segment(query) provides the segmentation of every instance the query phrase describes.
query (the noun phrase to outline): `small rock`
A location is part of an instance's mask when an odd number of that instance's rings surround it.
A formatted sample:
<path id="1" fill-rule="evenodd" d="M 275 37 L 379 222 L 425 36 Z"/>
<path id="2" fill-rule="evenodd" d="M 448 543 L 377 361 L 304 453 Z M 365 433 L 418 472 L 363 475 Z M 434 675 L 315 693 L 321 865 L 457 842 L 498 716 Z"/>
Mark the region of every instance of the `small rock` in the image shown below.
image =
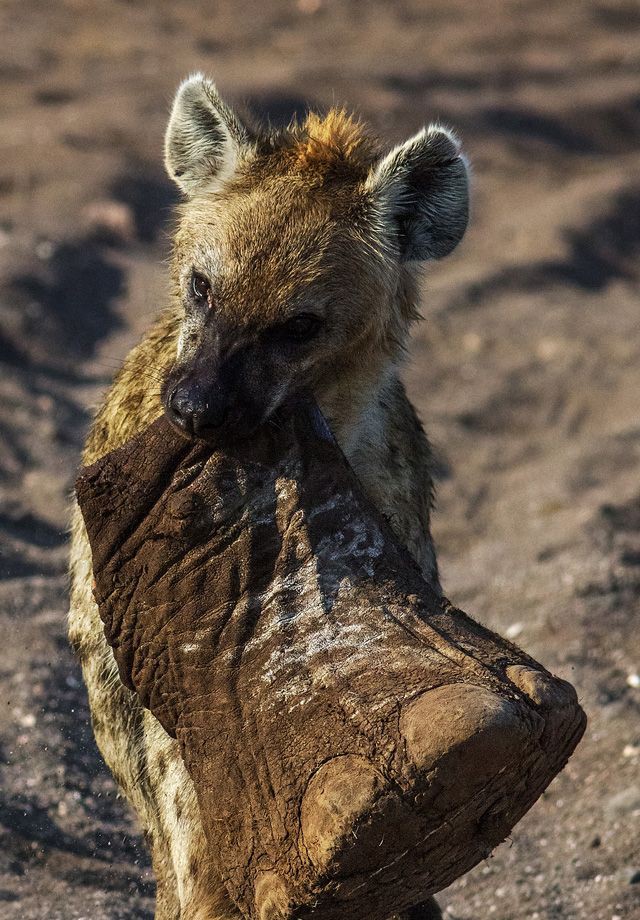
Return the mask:
<path id="1" fill-rule="evenodd" d="M 636 870 L 632 870 L 628 880 L 629 884 L 633 885 L 640 884 L 640 869 Z"/>
<path id="2" fill-rule="evenodd" d="M 617 793 L 609 797 L 604 804 L 605 811 L 609 818 L 623 817 L 640 808 L 640 788 L 633 786 Z"/>
<path id="3" fill-rule="evenodd" d="M 91 231 L 99 237 L 111 243 L 131 243 L 136 237 L 136 226 L 135 219 L 132 209 L 124 203 L 112 200 L 99 200 L 93 202 L 85 208 L 84 214 L 86 223 Z"/>
<path id="4" fill-rule="evenodd" d="M 473 354 L 476 354 L 480 352 L 484 343 L 482 338 L 477 332 L 467 332 L 462 339 L 462 343 L 465 350 Z"/>
<path id="5" fill-rule="evenodd" d="M 516 638 L 523 632 L 524 628 L 524 624 L 517 622 L 512 624 L 506 629 L 505 633 L 507 638 L 512 639 Z"/>
<path id="6" fill-rule="evenodd" d="M 587 863 L 576 868 L 575 878 L 579 881 L 587 881 L 593 879 L 598 874 L 595 866 L 591 863 Z"/>
<path id="7" fill-rule="evenodd" d="M 44 240 L 39 241 L 35 248 L 36 255 L 40 260 L 45 261 L 49 260 L 52 256 L 54 252 L 54 244 L 49 240 Z"/>
<path id="8" fill-rule="evenodd" d="M 640 688 L 640 674 L 636 673 L 632 673 L 627 676 L 626 682 L 628 686 L 635 689 Z"/>
<path id="9" fill-rule="evenodd" d="M 561 352 L 562 348 L 562 344 L 560 341 L 550 338 L 544 338 L 539 340 L 536 349 L 536 353 L 539 358 L 544 361 L 549 361 Z"/>

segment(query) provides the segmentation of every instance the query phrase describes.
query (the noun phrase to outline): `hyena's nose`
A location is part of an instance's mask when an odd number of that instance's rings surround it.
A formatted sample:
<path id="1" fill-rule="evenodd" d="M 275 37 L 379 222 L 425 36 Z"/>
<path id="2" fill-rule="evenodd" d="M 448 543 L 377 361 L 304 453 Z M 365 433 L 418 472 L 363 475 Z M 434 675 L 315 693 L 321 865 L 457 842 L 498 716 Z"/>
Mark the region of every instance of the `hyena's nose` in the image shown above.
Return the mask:
<path id="1" fill-rule="evenodd" d="M 221 427 L 227 418 L 228 406 L 226 402 L 208 392 L 196 383 L 184 381 L 175 386 L 171 392 L 167 401 L 166 409 L 169 420 L 184 433 L 195 436 L 203 436 Z"/>

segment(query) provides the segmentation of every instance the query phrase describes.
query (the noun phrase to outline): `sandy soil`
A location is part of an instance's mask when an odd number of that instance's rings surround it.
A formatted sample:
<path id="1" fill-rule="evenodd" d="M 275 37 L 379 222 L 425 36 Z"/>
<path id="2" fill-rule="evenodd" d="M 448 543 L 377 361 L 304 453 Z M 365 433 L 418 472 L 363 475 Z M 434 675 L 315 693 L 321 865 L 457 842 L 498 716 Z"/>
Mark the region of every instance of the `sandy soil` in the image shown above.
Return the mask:
<path id="1" fill-rule="evenodd" d="M 0 7 L 1 58 L 0 203 L 0 633 L 4 650 L 0 662 L 0 917 L 26 920 L 151 918 L 154 883 L 137 827 L 100 760 L 92 738 L 84 689 L 65 639 L 67 499 L 90 411 L 119 361 L 164 299 L 168 223 L 174 195 L 161 170 L 161 135 L 176 82 L 195 68 L 210 71 L 227 94 L 280 121 L 309 104 L 350 103 L 393 141 L 434 117 L 459 128 L 475 168 L 473 227 L 456 255 L 433 269 L 425 286 L 424 313 L 406 379 L 442 458 L 436 530 L 447 594 L 471 613 L 509 636 L 576 686 L 591 721 L 573 761 L 495 855 L 440 896 L 448 917 L 460 920 L 609 920 L 640 917 L 640 416 L 640 327 L 638 299 L 640 240 L 640 12 L 634 2 L 419 0 L 220 2 L 5 0 Z"/>

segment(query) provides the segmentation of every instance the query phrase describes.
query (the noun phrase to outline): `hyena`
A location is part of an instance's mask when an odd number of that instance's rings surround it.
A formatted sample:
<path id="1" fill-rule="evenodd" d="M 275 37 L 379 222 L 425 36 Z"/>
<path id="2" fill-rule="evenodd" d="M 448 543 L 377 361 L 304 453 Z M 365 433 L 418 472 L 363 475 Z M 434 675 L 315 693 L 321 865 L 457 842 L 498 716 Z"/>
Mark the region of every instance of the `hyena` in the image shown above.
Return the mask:
<path id="1" fill-rule="evenodd" d="M 166 133 L 165 160 L 168 173 L 184 193 L 173 247 L 171 295 L 166 309 L 126 359 L 95 418 L 82 459 L 89 464 L 135 435 L 163 412 L 185 435 L 218 440 L 248 437 L 303 389 L 313 392 L 363 487 L 416 559 L 428 581 L 439 591 L 437 564 L 430 530 L 434 466 L 429 444 L 399 376 L 411 327 L 418 316 L 419 267 L 452 251 L 465 232 L 468 213 L 468 172 L 455 135 L 439 125 L 430 125 L 384 155 L 360 121 L 337 109 L 322 117 L 312 114 L 282 130 L 253 127 L 223 102 L 212 83 L 199 74 L 183 83 L 177 94 Z M 203 832 L 194 791 L 175 742 L 120 682 L 92 595 L 91 553 L 78 507 L 74 511 L 71 568 L 70 639 L 82 662 L 97 743 L 113 775 L 139 815 L 150 849 L 157 882 L 156 920 L 232 920 L 239 917 L 213 867 Z M 416 920 L 441 916 L 435 900 L 395 916 Z"/>

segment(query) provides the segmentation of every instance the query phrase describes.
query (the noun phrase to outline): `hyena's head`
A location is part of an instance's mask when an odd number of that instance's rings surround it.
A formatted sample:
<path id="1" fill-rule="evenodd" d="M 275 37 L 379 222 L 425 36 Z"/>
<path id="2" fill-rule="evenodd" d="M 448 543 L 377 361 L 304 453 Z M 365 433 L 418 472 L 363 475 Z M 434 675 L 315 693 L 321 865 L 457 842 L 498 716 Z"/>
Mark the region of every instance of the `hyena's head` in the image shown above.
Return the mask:
<path id="1" fill-rule="evenodd" d="M 172 422 L 187 433 L 210 437 L 247 436 L 299 391 L 310 389 L 318 395 L 348 373 L 370 379 L 399 357 L 416 312 L 412 281 L 416 264 L 448 254 L 464 235 L 468 213 L 467 170 L 454 135 L 439 126 L 430 126 L 383 156 L 361 125 L 342 112 L 331 111 L 324 119 L 310 114 L 303 123 L 279 132 L 250 129 L 221 99 L 211 82 L 199 75 L 187 80 L 178 91 L 166 135 L 166 167 L 186 197 L 175 242 L 173 265 L 174 286 L 184 309 L 176 359 L 164 389 L 165 408 Z"/>

